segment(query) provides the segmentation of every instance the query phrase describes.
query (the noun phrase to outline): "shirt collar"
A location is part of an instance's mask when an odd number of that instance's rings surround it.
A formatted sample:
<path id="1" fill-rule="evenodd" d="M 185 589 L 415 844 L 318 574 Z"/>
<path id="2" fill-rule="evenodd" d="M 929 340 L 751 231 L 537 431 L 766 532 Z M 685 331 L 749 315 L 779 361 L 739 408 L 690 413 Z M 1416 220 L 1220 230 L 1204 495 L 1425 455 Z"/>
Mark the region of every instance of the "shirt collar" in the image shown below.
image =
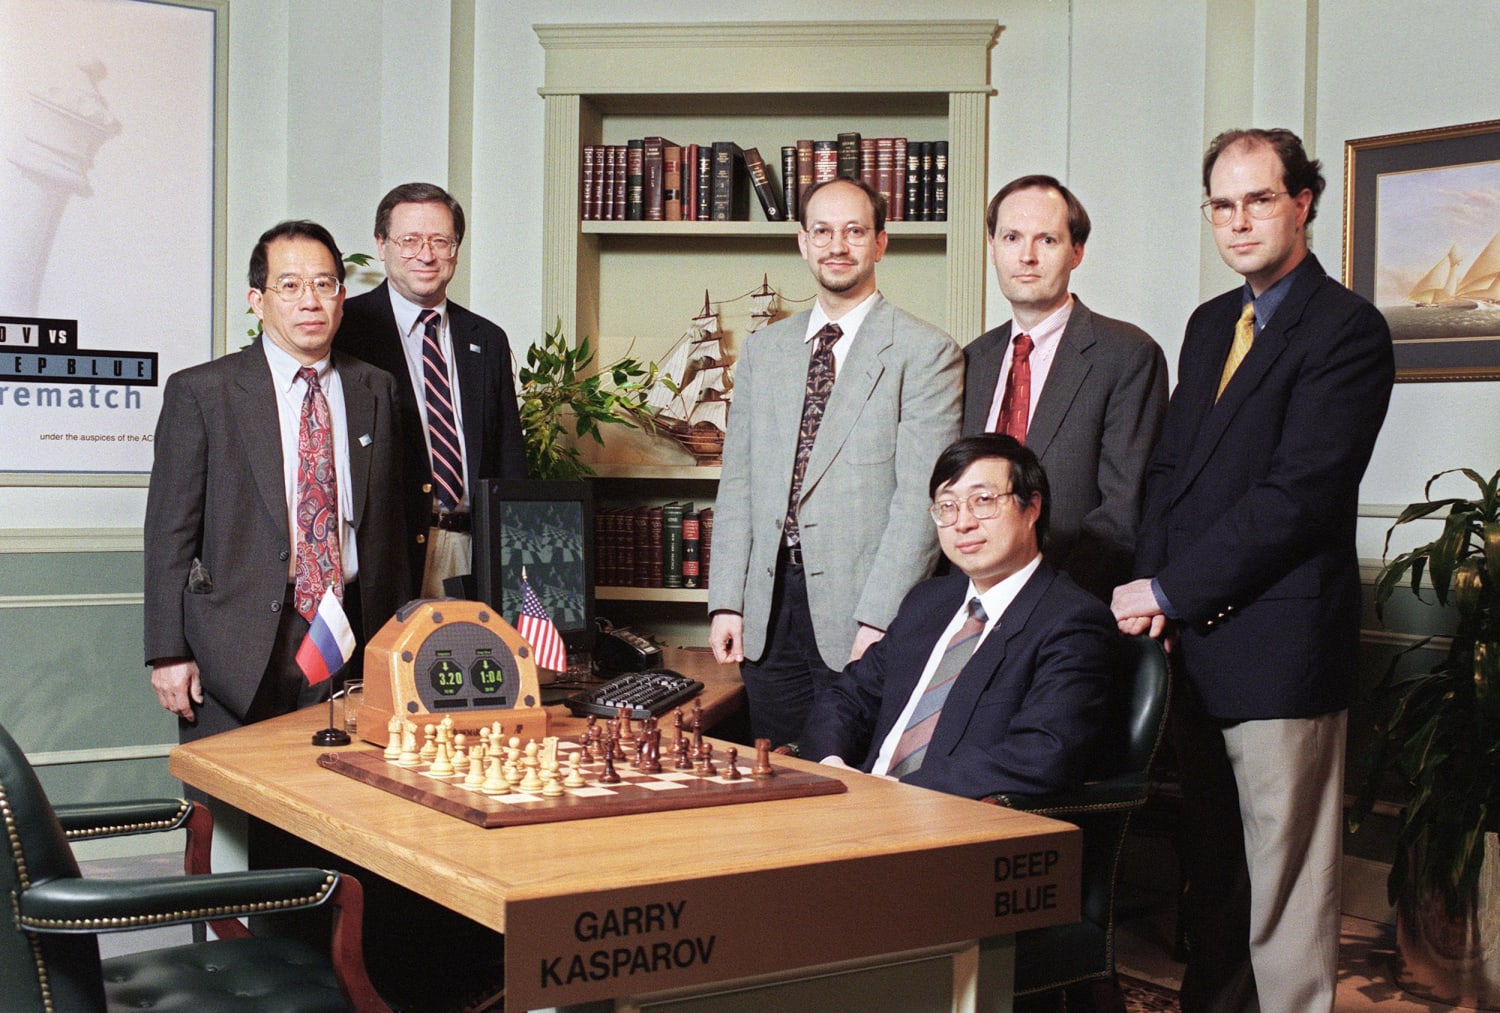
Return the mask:
<path id="1" fill-rule="evenodd" d="M 978 596 L 987 615 L 986 632 L 998 621 L 1039 567 L 1042 557 L 1040 551 L 1030 562 L 983 593 L 979 594 L 971 579 L 965 601 Z"/>
<path id="2" fill-rule="evenodd" d="M 1308 265 L 1312 259 L 1309 254 L 1291 271 L 1272 285 L 1257 298 L 1247 282 L 1242 287 L 1242 308 L 1247 303 L 1253 302 L 1255 306 L 1255 334 L 1259 334 L 1285 299 L 1298 276 Z"/>
<path id="3" fill-rule="evenodd" d="M 851 339 L 858 331 L 863 322 L 868 316 L 880 295 L 877 291 L 835 321 L 830 320 L 820 303 L 814 303 L 807 331 L 804 337 L 804 343 L 814 336 L 827 324 L 831 322 L 837 323 L 840 327 L 843 339 Z"/>
<path id="4" fill-rule="evenodd" d="M 1011 320 L 1012 340 L 1024 332 L 1031 337 L 1035 351 L 1049 351 L 1058 342 L 1070 319 L 1074 303 L 1073 298 L 1070 293 L 1064 304 L 1045 318 L 1036 326 L 1028 330 L 1021 330 L 1017 321 Z"/>
<path id="5" fill-rule="evenodd" d="M 400 332 L 403 336 L 412 334 L 419 316 L 429 308 L 419 306 L 402 296 L 395 287 L 388 284 L 387 286 L 394 315 Z M 440 317 L 440 325 L 446 317 L 447 304 L 445 299 L 433 308 L 438 312 Z"/>
<path id="6" fill-rule="evenodd" d="M 263 335 L 261 342 L 267 361 L 278 389 L 284 392 L 290 391 L 298 378 L 298 373 L 303 365 L 297 360 L 267 337 Z M 331 354 L 311 364 L 321 384 L 326 378 L 331 369 Z"/>

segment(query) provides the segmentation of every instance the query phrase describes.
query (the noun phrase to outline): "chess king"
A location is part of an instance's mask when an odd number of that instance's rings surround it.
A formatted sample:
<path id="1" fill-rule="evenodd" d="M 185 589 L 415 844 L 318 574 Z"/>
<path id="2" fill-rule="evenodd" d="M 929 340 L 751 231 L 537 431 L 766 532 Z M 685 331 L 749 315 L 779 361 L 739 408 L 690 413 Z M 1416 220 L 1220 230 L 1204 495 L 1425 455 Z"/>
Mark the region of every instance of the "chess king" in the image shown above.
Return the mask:
<path id="1" fill-rule="evenodd" d="M 1047 478 L 1035 454 L 1005 434 L 985 434 L 959 439 L 940 454 L 929 480 L 930 516 L 953 572 L 919 584 L 906 596 L 886 636 L 845 669 L 811 711 L 797 748 L 805 756 L 953 794 L 975 798 L 1004 793 L 1043 794 L 1081 782 L 1085 761 L 1102 726 L 1109 676 L 1115 670 L 1119 640 L 1109 609 L 1043 558 L 1040 549 L 1050 513 Z"/>

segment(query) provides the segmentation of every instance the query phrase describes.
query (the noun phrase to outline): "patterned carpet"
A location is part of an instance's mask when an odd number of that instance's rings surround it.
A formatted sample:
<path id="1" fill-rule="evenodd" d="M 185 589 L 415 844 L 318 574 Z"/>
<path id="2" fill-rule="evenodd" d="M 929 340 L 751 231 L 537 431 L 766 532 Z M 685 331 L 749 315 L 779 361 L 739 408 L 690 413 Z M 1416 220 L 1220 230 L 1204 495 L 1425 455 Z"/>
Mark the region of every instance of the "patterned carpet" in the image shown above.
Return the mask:
<path id="1" fill-rule="evenodd" d="M 1178 1013 L 1179 1009 L 1176 990 L 1121 974 L 1119 980 L 1121 991 L 1124 997 L 1126 1009 L 1131 1013 Z"/>

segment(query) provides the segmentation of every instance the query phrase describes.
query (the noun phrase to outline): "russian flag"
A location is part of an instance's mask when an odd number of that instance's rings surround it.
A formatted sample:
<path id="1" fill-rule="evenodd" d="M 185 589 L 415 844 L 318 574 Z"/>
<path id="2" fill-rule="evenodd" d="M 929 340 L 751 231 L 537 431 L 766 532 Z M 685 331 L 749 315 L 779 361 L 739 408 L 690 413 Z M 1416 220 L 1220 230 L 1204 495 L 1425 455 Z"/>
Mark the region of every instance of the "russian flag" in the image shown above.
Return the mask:
<path id="1" fill-rule="evenodd" d="M 332 587 L 328 587 L 315 612 L 310 628 L 296 654 L 296 662 L 312 686 L 328 679 L 343 667 L 355 652 L 356 639 L 339 600 Z"/>

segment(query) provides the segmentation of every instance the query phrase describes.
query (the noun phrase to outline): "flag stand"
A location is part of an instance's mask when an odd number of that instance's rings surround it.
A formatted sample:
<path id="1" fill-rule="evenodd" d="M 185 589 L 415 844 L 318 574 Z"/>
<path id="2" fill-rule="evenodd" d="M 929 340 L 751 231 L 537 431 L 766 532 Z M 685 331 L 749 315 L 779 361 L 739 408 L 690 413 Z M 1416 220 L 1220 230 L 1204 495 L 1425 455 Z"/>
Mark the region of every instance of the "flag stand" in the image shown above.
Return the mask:
<path id="1" fill-rule="evenodd" d="M 344 729 L 336 726 L 334 719 L 334 695 L 331 691 L 328 701 L 329 719 L 329 726 L 313 735 L 311 741 L 313 745 L 325 747 L 344 746 L 351 744 L 351 738 Z"/>

